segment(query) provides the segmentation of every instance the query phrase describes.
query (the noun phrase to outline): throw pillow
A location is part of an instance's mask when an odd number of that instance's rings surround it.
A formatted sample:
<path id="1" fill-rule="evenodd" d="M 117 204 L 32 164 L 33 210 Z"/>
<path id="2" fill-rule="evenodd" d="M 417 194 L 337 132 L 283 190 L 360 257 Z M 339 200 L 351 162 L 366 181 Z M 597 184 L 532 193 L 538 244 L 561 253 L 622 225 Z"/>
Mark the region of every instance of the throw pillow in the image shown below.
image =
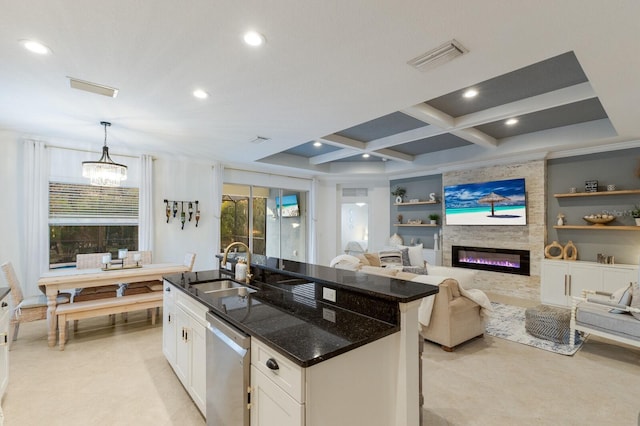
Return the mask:
<path id="1" fill-rule="evenodd" d="M 625 306 L 629 306 L 631 301 L 631 290 L 632 286 L 630 284 L 629 286 L 619 289 L 614 292 L 610 298 L 611 302 L 616 304 Z M 620 314 L 626 312 L 626 311 L 619 309 L 609 309 L 610 313 L 616 314 Z"/>
<path id="2" fill-rule="evenodd" d="M 423 267 L 405 266 L 404 265 L 402 271 L 405 272 L 422 275 L 427 275 L 427 269 Z"/>
<path id="3" fill-rule="evenodd" d="M 630 307 L 638 309 L 640 309 L 640 283 L 636 282 L 632 289 L 632 295 L 631 300 Z M 640 313 L 636 312 L 632 312 L 633 317 L 634 317 L 638 320 L 640 320 Z"/>
<path id="4" fill-rule="evenodd" d="M 379 257 L 377 253 L 365 253 L 364 255 L 367 260 L 369 265 L 375 267 L 379 267 L 381 266 Z"/>
<path id="5" fill-rule="evenodd" d="M 402 266 L 402 256 L 400 250 L 385 250 L 380 252 L 379 250 L 378 255 L 380 259 L 380 265 L 383 267 Z"/>
<path id="6" fill-rule="evenodd" d="M 370 265 L 370 264 L 367 258 L 364 254 L 358 254 L 354 256 L 357 257 L 362 265 Z"/>
<path id="7" fill-rule="evenodd" d="M 398 245 L 398 249 L 403 249 L 407 248 L 408 250 L 409 258 L 410 262 L 410 266 L 424 267 L 423 245 L 422 243 L 414 246 L 408 246 Z"/>
<path id="8" fill-rule="evenodd" d="M 402 265 L 405 266 L 411 266 L 408 250 L 408 248 L 404 248 L 400 249 L 402 261 Z"/>

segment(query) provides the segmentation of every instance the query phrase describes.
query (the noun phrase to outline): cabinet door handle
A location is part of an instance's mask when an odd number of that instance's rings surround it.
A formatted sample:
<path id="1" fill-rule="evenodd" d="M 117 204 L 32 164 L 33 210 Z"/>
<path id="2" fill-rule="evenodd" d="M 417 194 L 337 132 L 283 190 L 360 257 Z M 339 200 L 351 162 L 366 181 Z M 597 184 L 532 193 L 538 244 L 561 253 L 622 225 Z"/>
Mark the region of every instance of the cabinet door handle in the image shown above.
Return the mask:
<path id="1" fill-rule="evenodd" d="M 564 278 L 564 293 L 566 297 L 567 295 L 567 276 L 565 273 Z"/>
<path id="2" fill-rule="evenodd" d="M 274 370 L 279 370 L 279 366 L 276 360 L 272 358 L 270 358 L 266 361 L 266 365 L 269 369 Z"/>
<path id="3" fill-rule="evenodd" d="M 569 275 L 569 281 L 568 279 L 569 285 L 569 294 L 567 295 L 571 295 L 572 293 L 572 277 L 573 276 Z"/>
<path id="4" fill-rule="evenodd" d="M 7 302 L 5 302 L 3 301 L 1 305 L 2 309 L 3 308 L 8 306 Z"/>
<path id="5" fill-rule="evenodd" d="M 168 287 L 164 290 L 167 292 L 170 292 L 171 291 L 170 287 Z"/>

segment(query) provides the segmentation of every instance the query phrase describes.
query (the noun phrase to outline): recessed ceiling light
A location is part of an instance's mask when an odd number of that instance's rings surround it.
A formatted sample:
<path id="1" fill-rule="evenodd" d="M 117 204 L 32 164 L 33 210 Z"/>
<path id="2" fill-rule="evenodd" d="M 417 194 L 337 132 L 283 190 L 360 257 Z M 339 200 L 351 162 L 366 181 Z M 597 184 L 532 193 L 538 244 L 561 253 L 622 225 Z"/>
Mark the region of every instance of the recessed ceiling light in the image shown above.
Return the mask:
<path id="1" fill-rule="evenodd" d="M 366 153 L 361 156 L 364 158 L 369 158 L 370 156 L 370 154 Z"/>
<path id="2" fill-rule="evenodd" d="M 478 95 L 478 91 L 474 89 L 468 89 L 468 90 L 464 92 L 463 97 L 468 98 L 472 98 Z"/>
<path id="3" fill-rule="evenodd" d="M 505 124 L 510 126 L 518 123 L 518 119 L 514 118 L 509 118 L 511 119 L 506 120 Z"/>
<path id="4" fill-rule="evenodd" d="M 39 42 L 31 40 L 21 40 L 22 45 L 28 50 L 34 53 L 42 55 L 46 55 L 51 53 L 51 49 L 43 44 Z"/>
<path id="5" fill-rule="evenodd" d="M 314 145 L 317 149 L 318 148 L 322 146 L 322 142 L 319 142 L 317 141 L 313 143 L 313 147 Z"/>
<path id="6" fill-rule="evenodd" d="M 253 31 L 248 31 L 250 32 L 245 33 L 243 37 L 244 40 L 246 44 L 256 47 L 261 45 L 265 43 L 266 39 L 263 35 L 257 32 Z"/>
<path id="7" fill-rule="evenodd" d="M 200 99 L 205 99 L 209 96 L 207 92 L 201 89 L 197 89 L 193 91 L 193 96 Z"/>

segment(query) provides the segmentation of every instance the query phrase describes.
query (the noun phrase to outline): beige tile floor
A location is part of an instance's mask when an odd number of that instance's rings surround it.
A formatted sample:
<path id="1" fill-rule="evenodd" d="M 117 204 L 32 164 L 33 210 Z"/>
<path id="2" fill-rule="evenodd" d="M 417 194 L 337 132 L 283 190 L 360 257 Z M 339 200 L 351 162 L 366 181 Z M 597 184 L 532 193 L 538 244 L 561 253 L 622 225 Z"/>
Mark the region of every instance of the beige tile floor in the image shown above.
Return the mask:
<path id="1" fill-rule="evenodd" d="M 47 344 L 46 325 L 44 321 L 21 324 L 19 336 L 10 353 L 10 376 L 8 388 L 2 403 L 5 419 L 4 426 L 22 425 L 205 425 L 204 420 L 173 372 L 161 351 L 162 329 L 160 323 L 153 327 L 143 311 L 129 314 L 129 321 L 125 324 L 119 315 L 116 327 L 109 326 L 108 317 L 80 320 L 78 332 L 70 337 L 64 351 L 49 348 Z"/>
<path id="2" fill-rule="evenodd" d="M 640 350 L 613 344 L 601 339 L 590 339 L 573 358 L 559 355 L 489 336 L 461 345 L 454 353 L 447 353 L 429 342 L 425 345 L 423 378 L 426 401 L 423 411 L 423 425 L 636 425 L 640 409 Z M 80 321 L 80 331 L 71 337 L 64 352 L 47 348 L 45 321 L 22 324 L 19 338 L 10 353 L 10 382 L 2 403 L 6 425 L 205 425 L 204 420 L 169 366 L 161 351 L 161 325 L 151 326 L 142 312 L 130 314 L 128 325 L 119 318 L 116 327 L 109 327 L 107 317 Z"/>

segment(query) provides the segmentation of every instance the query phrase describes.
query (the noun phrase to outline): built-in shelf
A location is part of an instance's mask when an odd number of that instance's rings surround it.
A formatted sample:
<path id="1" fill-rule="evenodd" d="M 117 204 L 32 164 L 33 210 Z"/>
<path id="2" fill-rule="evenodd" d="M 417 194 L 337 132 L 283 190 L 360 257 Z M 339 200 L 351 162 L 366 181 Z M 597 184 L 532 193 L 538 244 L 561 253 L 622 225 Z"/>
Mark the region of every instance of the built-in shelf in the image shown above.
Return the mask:
<path id="1" fill-rule="evenodd" d="M 428 201 L 408 202 L 398 203 L 394 203 L 395 206 L 401 206 L 420 205 L 437 204 L 440 202 L 436 200 L 428 200 Z"/>
<path id="2" fill-rule="evenodd" d="M 436 224 L 394 224 L 394 226 L 399 227 L 436 227 L 440 225 Z"/>
<path id="3" fill-rule="evenodd" d="M 640 189 L 633 189 L 631 190 L 627 190 L 605 191 L 592 192 L 570 193 L 554 194 L 555 199 L 556 198 L 582 197 L 598 196 L 621 195 L 627 195 L 640 194 Z"/>
<path id="4" fill-rule="evenodd" d="M 604 230 L 627 231 L 640 231 L 640 226 L 620 226 L 610 225 L 612 226 L 606 225 L 566 225 L 560 226 L 556 225 L 552 228 L 558 229 L 593 230 Z"/>

